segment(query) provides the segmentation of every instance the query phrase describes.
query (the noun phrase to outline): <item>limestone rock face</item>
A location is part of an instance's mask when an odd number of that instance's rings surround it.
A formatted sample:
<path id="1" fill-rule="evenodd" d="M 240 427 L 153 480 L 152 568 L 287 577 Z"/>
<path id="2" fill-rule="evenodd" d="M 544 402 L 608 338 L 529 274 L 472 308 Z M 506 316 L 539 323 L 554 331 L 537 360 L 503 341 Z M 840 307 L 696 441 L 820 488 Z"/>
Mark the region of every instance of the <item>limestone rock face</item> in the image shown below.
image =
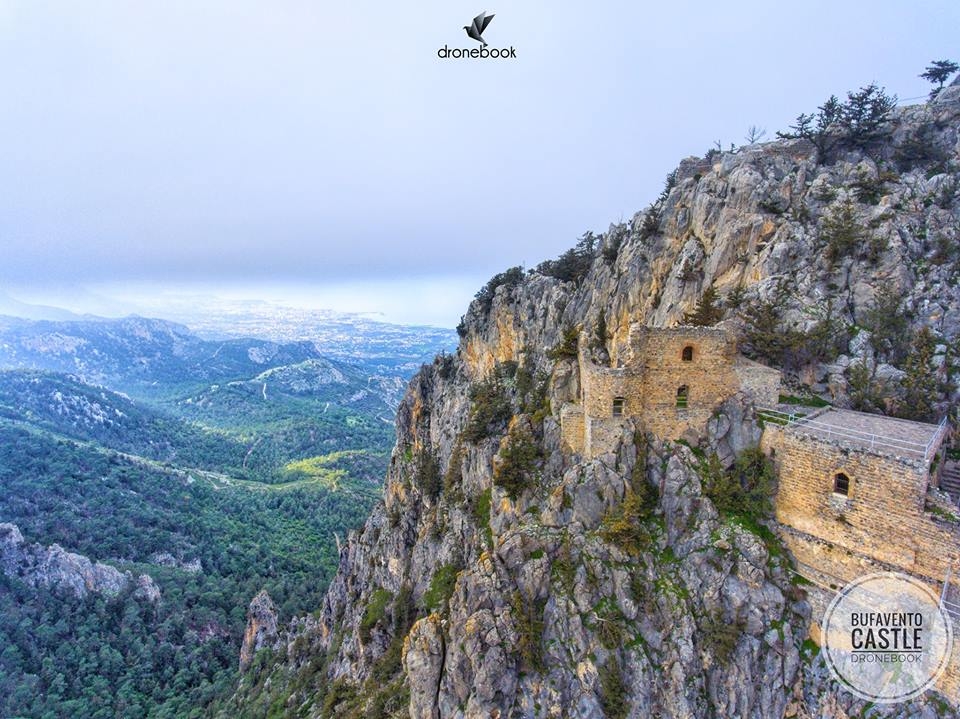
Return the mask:
<path id="1" fill-rule="evenodd" d="M 257 651 L 264 647 L 272 645 L 277 636 L 277 610 L 272 600 L 266 590 L 261 590 L 252 600 L 248 608 L 247 621 L 240 653 L 240 671 L 246 670 Z"/>
<path id="2" fill-rule="evenodd" d="M 860 326 L 882 287 L 894 288 L 917 324 L 930 326 L 942 347 L 956 346 L 960 329 L 960 197 L 960 96 L 950 87 L 934 103 L 897 109 L 885 138 L 867 152 L 850 147 L 823 165 L 805 141 L 776 141 L 682 163 L 666 199 L 603 234 L 580 277 L 567 281 L 537 270 L 487 287 L 464 315 L 458 352 L 420 369 L 397 410 L 397 438 L 381 503 L 341 549 L 339 569 L 319 610 L 280 629 L 272 645 L 283 659 L 270 672 L 271 691 L 301 716 L 328 717 L 364 710 L 390 717 L 711 717 L 856 716 L 867 707 L 829 682 L 816 656 L 802 650 L 812 612 L 775 542 L 718 512 L 703 490 L 703 466 L 689 447 L 644 433 L 643 417 L 625 419 L 603 453 L 592 459 L 561 450 L 561 407 L 578 399 L 583 383 L 564 343 L 571 330 L 593 338 L 602 311 L 608 332 L 597 352 L 615 367 L 627 354 L 630 324 L 672 327 L 711 285 L 725 298 L 739 287 L 745 300 L 777 297 L 783 321 L 797 330 L 809 330 L 829 307 L 847 324 Z M 735 396 L 718 406 L 699 441 L 727 464 L 760 438 L 753 407 L 743 396 Z M 796 371 L 787 380 L 812 384 L 846 402 L 847 368 L 858 363 L 879 364 L 867 333 L 861 332 L 832 356 Z M 823 219 L 848 199 L 873 239 L 830 264 L 824 254 Z M 924 716 L 932 706 L 920 700 L 884 714 L 889 717 Z M 894 382 L 900 368 L 888 364 L 882 374 Z"/>
<path id="3" fill-rule="evenodd" d="M 81 599 L 91 593 L 115 596 L 131 585 L 136 587 L 134 594 L 137 598 L 152 602 L 160 601 L 160 590 L 149 575 L 134 576 L 128 571 L 121 571 L 111 566 L 99 562 L 95 563 L 83 555 L 68 552 L 56 544 L 47 547 L 26 543 L 18 527 L 9 523 L 2 523 L 0 527 L 0 570 L 10 577 L 14 577 L 34 587 L 66 591 Z"/>

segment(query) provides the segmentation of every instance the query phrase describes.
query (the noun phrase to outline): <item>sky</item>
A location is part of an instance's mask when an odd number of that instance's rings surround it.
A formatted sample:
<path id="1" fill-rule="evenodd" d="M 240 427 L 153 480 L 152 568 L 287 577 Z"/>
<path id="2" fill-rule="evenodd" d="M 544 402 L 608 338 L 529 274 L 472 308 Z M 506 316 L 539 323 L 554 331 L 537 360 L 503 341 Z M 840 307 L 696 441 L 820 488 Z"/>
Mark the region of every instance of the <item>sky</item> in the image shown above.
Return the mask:
<path id="1" fill-rule="evenodd" d="M 917 76 L 932 59 L 960 59 L 958 2 L 671 2 L 667 3 L 531 1 L 485 6 L 454 0 L 415 3 L 215 0 L 0 0 L 0 291 L 21 299 L 122 313 L 137 295 L 224 287 L 252 296 L 286 286 L 302 300 L 315 288 L 315 303 L 347 311 L 362 300 L 387 317 L 453 326 L 484 279 L 510 265 L 532 266 L 571 247 L 581 234 L 630 217 L 657 197 L 667 173 L 685 156 L 704 154 L 716 141 L 740 143 L 751 124 L 774 132 L 835 94 L 875 81 L 901 98 L 922 98 L 930 87 Z M 481 9 L 496 15 L 483 35 L 491 48 L 514 47 L 515 60 L 439 59 L 437 49 L 478 47 L 462 30 Z"/>

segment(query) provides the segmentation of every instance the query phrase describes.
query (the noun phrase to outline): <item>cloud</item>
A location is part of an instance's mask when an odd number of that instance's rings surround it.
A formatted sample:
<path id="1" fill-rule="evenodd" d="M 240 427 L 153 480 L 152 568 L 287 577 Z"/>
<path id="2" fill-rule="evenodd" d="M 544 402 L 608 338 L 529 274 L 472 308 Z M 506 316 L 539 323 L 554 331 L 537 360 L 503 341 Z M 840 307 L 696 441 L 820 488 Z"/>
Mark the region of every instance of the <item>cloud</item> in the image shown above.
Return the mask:
<path id="1" fill-rule="evenodd" d="M 760 2 L 708 10 L 612 2 L 601 7 L 537 2 L 500 10 L 484 36 L 492 46 L 515 45 L 519 59 L 505 63 L 439 61 L 436 47 L 470 43 L 461 30 L 477 9 L 431 0 L 415 8 L 364 1 L 346 4 L 285 2 L 43 3 L 19 0 L 0 4 L 0 85 L 6 94 L 0 110 L 1 282 L 204 279 L 295 280 L 427 274 L 490 274 L 505 267 L 557 255 L 586 230 L 605 230 L 609 222 L 629 217 L 656 197 L 665 174 L 685 155 L 704 152 L 717 139 L 739 142 L 747 125 L 780 127 L 830 94 L 876 79 L 902 95 L 923 94 L 917 73 L 932 55 L 948 54 L 960 11 L 953 3 L 931 3 L 922 11 L 899 4 L 863 10 L 816 3 L 782 12 Z M 788 29 L 790 37 L 805 37 L 804 53 L 769 51 Z M 880 53 L 874 38 L 886 38 Z"/>

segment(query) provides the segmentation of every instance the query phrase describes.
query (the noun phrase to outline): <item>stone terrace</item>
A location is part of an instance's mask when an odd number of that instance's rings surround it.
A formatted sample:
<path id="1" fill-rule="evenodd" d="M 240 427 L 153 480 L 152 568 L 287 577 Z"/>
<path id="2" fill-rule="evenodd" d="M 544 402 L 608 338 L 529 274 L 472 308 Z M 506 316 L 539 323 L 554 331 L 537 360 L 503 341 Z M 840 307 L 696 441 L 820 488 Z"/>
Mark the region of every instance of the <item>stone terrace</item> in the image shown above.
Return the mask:
<path id="1" fill-rule="evenodd" d="M 800 431 L 823 440 L 845 444 L 851 447 L 884 455 L 914 460 L 927 460 L 936 449 L 943 433 L 942 426 L 847 410 L 833 408 L 796 420 L 790 428 Z"/>

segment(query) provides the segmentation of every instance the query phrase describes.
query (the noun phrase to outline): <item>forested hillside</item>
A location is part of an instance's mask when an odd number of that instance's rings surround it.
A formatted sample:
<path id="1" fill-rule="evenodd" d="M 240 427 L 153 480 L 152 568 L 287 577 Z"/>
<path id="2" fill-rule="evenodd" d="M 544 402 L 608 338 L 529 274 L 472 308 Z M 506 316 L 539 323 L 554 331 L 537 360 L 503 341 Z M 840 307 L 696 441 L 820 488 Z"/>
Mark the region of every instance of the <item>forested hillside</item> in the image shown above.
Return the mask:
<path id="1" fill-rule="evenodd" d="M 307 613 L 318 605 L 338 563 L 337 539 L 361 524 L 378 497 L 393 436 L 391 394 L 402 377 L 374 377 L 363 367 L 320 357 L 308 342 L 285 345 L 250 340 L 210 343 L 173 324 L 138 319 L 108 323 L 35 323 L 5 319 L 0 336 L 0 398 L 0 521 L 19 528 L 25 546 L 61 559 L 57 567 L 17 555 L 20 546 L 6 540 L 0 575 L 0 717 L 201 717 L 212 700 L 235 685 L 237 661 L 249 599 L 265 588 L 285 618 Z M 135 586 L 99 586 L 83 573 L 86 560 L 152 579 L 160 598 L 152 602 Z"/>

